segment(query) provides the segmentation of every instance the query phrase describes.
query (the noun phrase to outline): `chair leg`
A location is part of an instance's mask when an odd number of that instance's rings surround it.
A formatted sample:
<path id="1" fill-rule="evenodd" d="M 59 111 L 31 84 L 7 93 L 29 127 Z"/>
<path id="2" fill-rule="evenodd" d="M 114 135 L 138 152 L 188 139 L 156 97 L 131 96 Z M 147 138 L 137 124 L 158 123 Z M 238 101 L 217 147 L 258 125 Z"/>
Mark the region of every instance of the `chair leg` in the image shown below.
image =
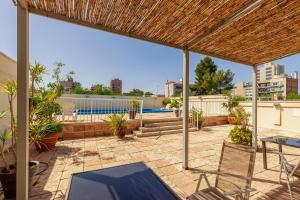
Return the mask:
<path id="1" fill-rule="evenodd" d="M 284 168 L 287 178 L 287 183 L 290 196 L 290 200 L 293 200 L 292 192 L 290 184 L 290 179 L 289 174 L 285 166 L 282 167 Z"/>
<path id="2" fill-rule="evenodd" d="M 281 180 L 282 174 L 283 163 L 281 161 L 280 168 L 279 180 L 279 184 L 281 184 Z"/>

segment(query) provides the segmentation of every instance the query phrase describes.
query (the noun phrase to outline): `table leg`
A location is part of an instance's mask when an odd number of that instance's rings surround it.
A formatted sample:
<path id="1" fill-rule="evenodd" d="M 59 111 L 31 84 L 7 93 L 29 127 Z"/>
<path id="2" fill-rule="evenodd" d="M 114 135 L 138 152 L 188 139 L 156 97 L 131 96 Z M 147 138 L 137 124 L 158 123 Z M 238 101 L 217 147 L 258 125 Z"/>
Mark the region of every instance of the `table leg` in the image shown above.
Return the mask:
<path id="1" fill-rule="evenodd" d="M 279 143 L 278 145 L 280 155 L 282 153 L 282 144 Z M 281 157 L 279 154 L 279 164 L 281 164 Z"/>
<path id="2" fill-rule="evenodd" d="M 264 169 L 267 169 L 267 162 L 266 147 L 266 142 L 264 141 L 262 141 L 262 145 L 263 155 L 263 165 Z"/>

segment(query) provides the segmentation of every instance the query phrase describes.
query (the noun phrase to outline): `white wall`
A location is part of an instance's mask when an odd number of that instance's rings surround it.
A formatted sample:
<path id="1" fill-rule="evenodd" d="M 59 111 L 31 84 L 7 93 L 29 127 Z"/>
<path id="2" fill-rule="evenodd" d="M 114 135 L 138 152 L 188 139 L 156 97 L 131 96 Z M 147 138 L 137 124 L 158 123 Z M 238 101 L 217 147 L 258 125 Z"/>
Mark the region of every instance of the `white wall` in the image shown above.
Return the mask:
<path id="1" fill-rule="evenodd" d="M 258 127 L 261 128 L 266 128 L 279 130 L 283 132 L 286 131 L 293 133 L 300 133 L 300 101 L 273 101 L 271 102 L 258 102 Z M 252 106 L 251 102 L 243 102 L 239 104 L 244 107 L 247 111 L 247 112 L 252 113 Z M 251 119 L 250 122 L 251 124 Z"/>
<path id="2" fill-rule="evenodd" d="M 0 53 L 0 82 L 3 82 L 9 79 L 12 80 L 16 80 L 17 76 L 17 66 L 16 61 L 15 61 L 7 56 L 1 52 Z M 7 96 L 6 94 L 0 93 L 0 111 L 5 110 L 9 110 L 9 106 Z M 8 129 L 9 127 L 9 116 L 8 114 L 6 119 L 1 119 L 0 122 L 0 129 L 1 133 L 4 129 Z M 16 100 L 15 102 L 14 109 L 16 113 Z"/>

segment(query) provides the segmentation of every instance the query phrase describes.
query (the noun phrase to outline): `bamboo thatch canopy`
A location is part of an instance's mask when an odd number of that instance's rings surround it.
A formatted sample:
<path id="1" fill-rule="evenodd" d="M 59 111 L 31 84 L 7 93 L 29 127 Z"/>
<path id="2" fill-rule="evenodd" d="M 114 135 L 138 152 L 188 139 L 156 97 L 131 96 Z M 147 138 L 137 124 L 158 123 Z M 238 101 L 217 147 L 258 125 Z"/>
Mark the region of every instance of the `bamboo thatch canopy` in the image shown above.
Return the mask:
<path id="1" fill-rule="evenodd" d="M 30 12 L 86 26 L 144 40 L 182 49 L 187 48 L 192 51 L 250 65 L 255 65 L 270 61 L 296 53 L 300 51 L 300 0 L 294 0 L 176 0 L 19 0 L 19 2 L 28 3 L 28 7 Z"/>

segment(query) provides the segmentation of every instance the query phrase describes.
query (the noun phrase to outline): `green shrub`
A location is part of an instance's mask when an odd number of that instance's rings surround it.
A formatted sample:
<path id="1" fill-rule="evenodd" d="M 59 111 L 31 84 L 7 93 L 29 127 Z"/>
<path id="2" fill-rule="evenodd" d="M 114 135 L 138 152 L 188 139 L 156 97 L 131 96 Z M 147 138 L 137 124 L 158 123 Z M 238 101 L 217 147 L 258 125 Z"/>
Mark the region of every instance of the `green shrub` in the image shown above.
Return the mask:
<path id="1" fill-rule="evenodd" d="M 252 145 L 252 132 L 248 129 L 246 129 L 236 126 L 230 131 L 229 136 L 232 142 L 236 144 L 249 145 L 249 146 Z"/>
<path id="2" fill-rule="evenodd" d="M 137 110 L 139 109 L 140 105 L 141 105 L 139 100 L 138 97 L 134 97 L 130 100 L 129 104 L 130 102 L 130 105 L 131 109 L 136 111 Z"/>
<path id="3" fill-rule="evenodd" d="M 171 103 L 171 100 L 168 98 L 164 98 L 162 102 L 163 105 L 166 106 Z"/>
<path id="4" fill-rule="evenodd" d="M 178 108 L 176 109 L 180 108 L 181 104 L 182 103 L 178 100 L 171 100 L 170 107 L 171 108 Z"/>

